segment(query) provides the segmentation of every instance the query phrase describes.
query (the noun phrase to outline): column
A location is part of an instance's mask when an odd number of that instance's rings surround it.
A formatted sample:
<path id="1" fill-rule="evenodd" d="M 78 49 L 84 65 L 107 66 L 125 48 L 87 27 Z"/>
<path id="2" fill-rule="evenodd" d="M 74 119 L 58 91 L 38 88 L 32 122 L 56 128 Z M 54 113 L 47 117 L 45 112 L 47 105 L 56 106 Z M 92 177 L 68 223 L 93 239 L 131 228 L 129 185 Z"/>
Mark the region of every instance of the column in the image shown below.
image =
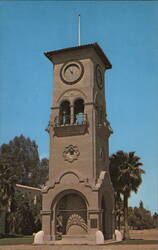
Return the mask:
<path id="1" fill-rule="evenodd" d="M 75 119 L 74 114 L 74 105 L 70 105 L 70 124 L 74 124 Z"/>
<path id="2" fill-rule="evenodd" d="M 96 234 L 94 233 L 102 228 L 100 228 L 101 226 L 101 212 L 102 214 L 101 210 L 90 210 L 88 211 L 89 213 L 89 217 L 88 215 L 89 219 L 89 233 L 92 234 Z"/>
<path id="3" fill-rule="evenodd" d="M 51 225 L 52 211 L 41 211 L 42 219 L 42 229 L 44 232 L 44 241 L 47 241 L 52 240 L 51 233 L 52 235 Z"/>

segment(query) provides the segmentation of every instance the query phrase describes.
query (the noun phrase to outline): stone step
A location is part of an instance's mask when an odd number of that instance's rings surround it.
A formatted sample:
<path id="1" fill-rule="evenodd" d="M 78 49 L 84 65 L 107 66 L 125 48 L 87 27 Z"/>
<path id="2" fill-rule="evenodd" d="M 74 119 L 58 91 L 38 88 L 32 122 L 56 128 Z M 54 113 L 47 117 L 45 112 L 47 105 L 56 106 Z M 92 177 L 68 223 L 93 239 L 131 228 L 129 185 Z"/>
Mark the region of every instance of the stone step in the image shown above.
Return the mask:
<path id="1" fill-rule="evenodd" d="M 59 245 L 62 244 L 62 245 L 67 244 L 81 244 L 79 245 L 84 244 L 82 245 L 86 244 L 84 245 L 91 244 L 95 244 L 95 238 L 93 234 L 93 236 L 91 235 L 63 235 L 61 240 L 56 240 L 54 243 L 58 245 L 59 243 Z"/>
<path id="2" fill-rule="evenodd" d="M 63 239 L 72 238 L 86 238 L 91 236 L 89 235 L 63 235 L 62 237 Z"/>

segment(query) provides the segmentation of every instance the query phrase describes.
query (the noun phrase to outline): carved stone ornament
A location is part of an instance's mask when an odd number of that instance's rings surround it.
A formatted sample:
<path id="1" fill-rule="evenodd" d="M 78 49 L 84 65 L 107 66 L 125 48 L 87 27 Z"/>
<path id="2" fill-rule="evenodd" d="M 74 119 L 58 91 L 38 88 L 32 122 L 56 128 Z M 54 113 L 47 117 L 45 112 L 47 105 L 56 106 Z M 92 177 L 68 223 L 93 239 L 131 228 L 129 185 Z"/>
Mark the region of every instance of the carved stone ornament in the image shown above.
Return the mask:
<path id="1" fill-rule="evenodd" d="M 66 147 L 63 153 L 63 158 L 64 156 L 65 161 L 71 162 L 71 163 L 76 160 L 78 159 L 78 157 L 80 154 L 77 146 L 70 145 Z"/>
<path id="2" fill-rule="evenodd" d="M 79 215 L 74 213 L 75 214 L 72 214 L 69 218 L 67 224 L 66 229 L 67 233 L 69 229 L 72 225 L 76 225 L 82 227 L 86 232 L 87 230 L 87 226 L 84 219 Z"/>

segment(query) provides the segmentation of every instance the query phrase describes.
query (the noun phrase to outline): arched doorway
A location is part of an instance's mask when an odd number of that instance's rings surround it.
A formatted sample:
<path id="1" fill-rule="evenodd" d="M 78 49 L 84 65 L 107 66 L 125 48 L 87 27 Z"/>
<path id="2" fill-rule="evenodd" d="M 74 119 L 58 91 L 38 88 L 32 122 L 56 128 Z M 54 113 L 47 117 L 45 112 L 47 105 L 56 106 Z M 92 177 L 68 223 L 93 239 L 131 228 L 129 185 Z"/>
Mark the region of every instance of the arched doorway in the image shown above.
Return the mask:
<path id="1" fill-rule="evenodd" d="M 56 234 L 59 233 L 63 235 L 68 235 L 85 234 L 87 231 L 87 208 L 86 204 L 84 200 L 79 194 L 75 193 L 70 193 L 61 198 L 57 204 L 56 209 L 56 223 L 55 221 L 56 229 Z"/>

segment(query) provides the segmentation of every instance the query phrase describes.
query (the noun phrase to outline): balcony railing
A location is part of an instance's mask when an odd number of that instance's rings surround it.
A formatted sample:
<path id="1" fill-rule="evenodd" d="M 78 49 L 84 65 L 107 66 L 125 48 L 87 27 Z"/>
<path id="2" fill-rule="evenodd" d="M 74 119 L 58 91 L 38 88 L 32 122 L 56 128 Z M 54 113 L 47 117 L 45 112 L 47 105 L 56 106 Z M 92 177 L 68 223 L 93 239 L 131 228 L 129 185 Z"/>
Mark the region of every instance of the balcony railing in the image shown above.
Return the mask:
<path id="1" fill-rule="evenodd" d="M 86 132 L 88 123 L 87 120 L 87 114 L 80 113 L 76 115 L 70 115 L 56 116 L 53 123 L 54 131 L 56 136 L 68 136 L 84 134 Z"/>
<path id="2" fill-rule="evenodd" d="M 55 117 L 54 121 L 54 125 L 55 127 L 64 126 L 79 125 L 81 125 L 87 123 L 87 114 L 80 113 L 76 115 L 63 115 L 62 117 L 58 116 Z"/>

